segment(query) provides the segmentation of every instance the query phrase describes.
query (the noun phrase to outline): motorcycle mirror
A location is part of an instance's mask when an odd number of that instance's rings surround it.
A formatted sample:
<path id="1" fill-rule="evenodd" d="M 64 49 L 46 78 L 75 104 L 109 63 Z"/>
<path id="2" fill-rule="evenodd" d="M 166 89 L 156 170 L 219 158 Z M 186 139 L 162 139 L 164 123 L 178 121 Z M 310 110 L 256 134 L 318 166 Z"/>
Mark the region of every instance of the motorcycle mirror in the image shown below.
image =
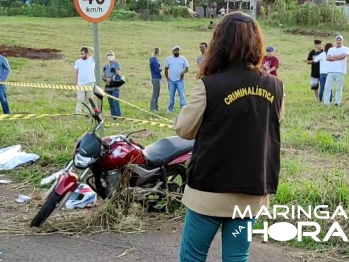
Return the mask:
<path id="1" fill-rule="evenodd" d="M 102 88 L 96 85 L 95 84 L 93 91 L 94 95 L 99 99 L 101 100 L 104 96 L 104 92 Z"/>

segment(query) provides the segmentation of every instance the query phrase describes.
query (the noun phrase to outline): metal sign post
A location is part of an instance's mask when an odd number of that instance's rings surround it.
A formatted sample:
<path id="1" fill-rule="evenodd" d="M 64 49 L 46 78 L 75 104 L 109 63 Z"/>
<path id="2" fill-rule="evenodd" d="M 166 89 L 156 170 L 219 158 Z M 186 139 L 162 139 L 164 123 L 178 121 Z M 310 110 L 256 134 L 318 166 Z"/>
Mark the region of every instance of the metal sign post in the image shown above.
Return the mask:
<path id="1" fill-rule="evenodd" d="M 93 23 L 93 31 L 94 47 L 95 69 L 96 84 L 101 87 L 101 72 L 100 59 L 99 40 L 98 23 L 102 22 L 108 19 L 114 8 L 115 4 L 115 0 L 74 0 L 75 7 L 80 16 L 85 20 L 89 22 Z M 103 100 L 99 100 L 98 105 L 101 111 L 102 111 Z M 100 135 L 104 137 L 104 129 L 103 126 L 100 130 Z"/>
<path id="2" fill-rule="evenodd" d="M 254 19 L 257 19 L 257 0 L 250 0 L 250 8 L 252 12 L 252 14 L 251 14 Z"/>
<path id="3" fill-rule="evenodd" d="M 97 86 L 101 87 L 101 82 L 100 57 L 99 42 L 99 38 L 98 23 L 93 23 L 93 30 L 94 48 L 95 52 L 94 53 L 94 57 L 96 62 L 95 65 L 95 72 L 96 82 Z M 102 99 L 97 102 L 99 102 L 98 105 L 99 108 L 102 112 L 103 99 Z M 103 126 L 101 129 L 101 133 L 102 131 L 102 130 Z"/>

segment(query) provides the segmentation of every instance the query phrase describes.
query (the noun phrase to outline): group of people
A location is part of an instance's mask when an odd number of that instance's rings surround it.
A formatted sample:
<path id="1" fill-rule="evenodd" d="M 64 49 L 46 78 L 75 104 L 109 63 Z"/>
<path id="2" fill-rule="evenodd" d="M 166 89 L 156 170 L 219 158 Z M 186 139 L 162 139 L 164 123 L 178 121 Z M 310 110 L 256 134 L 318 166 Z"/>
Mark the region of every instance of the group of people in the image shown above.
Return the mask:
<path id="1" fill-rule="evenodd" d="M 91 47 L 85 46 L 80 49 L 80 58 L 74 63 L 75 75 L 75 84 L 78 86 L 94 86 L 96 81 L 95 74 L 95 61 L 93 54 L 94 49 Z M 105 92 L 119 99 L 119 88 L 124 82 L 115 80 L 115 76 L 121 77 L 121 66 L 119 62 L 115 61 L 115 55 L 113 51 L 109 50 L 106 55 L 108 62 L 103 68 L 103 76 L 102 78 L 105 82 Z M 75 114 L 82 114 L 82 102 L 86 102 L 88 98 L 93 97 L 93 90 L 89 91 L 77 91 L 77 102 L 75 110 Z M 6 82 L 10 74 L 11 70 L 8 60 L 4 56 L 0 55 L 0 82 Z M 6 92 L 6 85 L 0 83 L 0 101 L 2 108 L 4 114 L 10 114 L 10 110 Z M 119 101 L 108 97 L 108 101 L 110 106 L 111 115 L 115 117 L 121 116 L 121 113 Z M 88 109 L 85 108 L 86 115 L 88 116 Z"/>
<path id="2" fill-rule="evenodd" d="M 93 56 L 94 49 L 91 47 L 85 46 L 80 49 L 80 58 L 76 61 L 74 66 L 75 72 L 75 80 L 77 86 L 94 86 L 96 81 L 95 74 L 95 60 Z M 115 60 L 115 54 L 112 50 L 108 50 L 106 56 L 108 63 L 103 68 L 102 78 L 105 83 L 105 92 L 119 99 L 120 89 L 119 91 L 121 85 L 115 81 L 115 76 L 122 77 L 121 72 L 121 64 Z M 75 112 L 77 114 L 82 114 L 82 103 L 86 101 L 89 98 L 93 96 L 93 91 L 77 91 L 77 102 Z M 121 116 L 120 104 L 118 100 L 108 97 L 108 100 L 112 117 L 116 118 Z M 88 116 L 88 110 L 89 109 L 85 108 L 86 116 Z"/>
<path id="3" fill-rule="evenodd" d="M 181 110 L 186 104 L 184 75 L 189 72 L 189 65 L 188 61 L 185 57 L 180 54 L 180 47 L 176 45 L 172 49 L 172 55 L 168 56 L 165 61 L 165 76 L 167 81 L 170 97 L 167 112 L 170 113 L 173 111 L 175 104 L 175 97 L 177 91 L 180 99 L 180 106 Z M 158 99 L 160 94 L 162 74 L 162 69 L 159 57 L 161 53 L 159 48 L 154 48 L 152 56 L 149 61 L 149 66 L 151 74 L 151 80 L 153 88 L 153 91 L 150 103 L 150 111 L 159 111 Z M 200 46 L 201 54 L 197 58 L 197 62 L 198 68 L 203 61 L 207 45 L 206 43 L 201 43 Z"/>
<path id="4" fill-rule="evenodd" d="M 175 98 L 176 92 L 178 92 L 180 103 L 180 110 L 186 105 L 184 76 L 189 71 L 189 64 L 187 59 L 180 54 L 180 47 L 176 45 L 172 49 L 172 55 L 168 56 L 165 61 L 165 76 L 167 81 L 170 98 L 169 104 L 167 110 L 168 114 L 173 111 L 175 104 Z M 161 53 L 159 48 L 154 48 L 152 56 L 149 61 L 149 65 L 151 74 L 151 81 L 153 88 L 153 92 L 151 97 L 150 106 L 150 111 L 159 111 L 158 99 L 160 94 L 162 75 L 162 69 L 159 57 Z M 274 48 L 271 46 L 267 46 L 266 51 L 266 55 L 263 57 L 262 64 L 264 71 L 277 77 L 277 71 L 279 67 L 279 60 L 274 54 Z M 196 62 L 198 69 L 200 70 L 201 65 L 205 60 L 205 56 L 208 45 L 203 41 L 199 46 L 201 54 L 197 57 Z"/>
<path id="5" fill-rule="evenodd" d="M 349 54 L 349 48 L 343 45 L 343 41 L 344 39 L 342 35 L 338 35 L 335 39 L 335 44 L 327 43 L 323 49 L 321 40 L 314 40 L 315 49 L 311 50 L 306 61 L 309 64 L 311 64 L 311 89 L 314 90 L 315 97 L 317 101 L 322 102 L 326 105 L 330 105 L 332 101 L 332 91 L 335 85 L 336 88 L 335 99 L 335 106 L 340 106 L 342 101 L 342 91 L 344 83 L 344 79 L 347 72 L 347 58 Z M 319 90 L 319 85 L 320 87 L 320 93 Z"/>
<path id="6" fill-rule="evenodd" d="M 186 213 L 180 248 L 180 262 L 202 262 L 206 261 L 209 248 L 218 230 L 222 230 L 222 262 L 248 262 L 251 243 L 248 223 L 254 225 L 256 216 L 264 208 L 269 208 L 270 195 L 276 194 L 279 183 L 281 142 L 280 127 L 284 118 L 285 104 L 284 84 L 277 76 L 279 62 L 273 54 L 274 48 L 268 45 L 265 56 L 262 30 L 256 20 L 244 13 L 236 11 L 225 15 L 216 27 L 208 48 L 206 43 L 201 44 L 202 55 L 197 58 L 198 68 L 197 82 L 187 104 L 185 100 L 184 77 L 189 68 L 188 60 L 181 55 L 179 46 L 173 47 L 173 54 L 165 59 L 165 75 L 170 93 L 169 113 L 173 110 L 175 91 L 179 92 L 181 110 L 174 122 L 174 130 L 182 139 L 195 140 L 191 160 L 188 166 L 186 185 L 182 200 L 186 208 Z M 340 93 L 346 69 L 345 63 L 348 49 L 342 45 L 344 37 L 336 36 L 336 47 L 325 46 L 325 50 L 320 49 L 320 42 L 315 42 L 318 55 L 311 56 L 308 60 L 314 67 L 318 58 L 320 62 L 320 74 L 312 74 L 312 78 L 320 79 L 321 73 L 327 75 L 324 86 L 324 102 L 329 104 L 331 89 L 334 83 Z M 94 71 L 95 62 L 91 53 L 94 49 L 84 46 L 81 50 L 81 58 L 75 62 L 76 85 L 91 85 L 95 82 Z M 149 61 L 154 92 L 151 103 L 151 110 L 159 110 L 157 102 L 162 71 L 159 60 L 160 50 L 155 47 L 154 55 Z M 116 60 L 113 51 L 107 51 L 108 64 L 103 68 L 103 78 L 108 88 L 115 77 L 121 75 L 121 65 Z M 236 207 L 240 210 L 251 210 L 250 214 L 235 213 Z M 106 90 L 117 97 L 118 89 L 111 88 Z M 328 61 L 326 70 L 321 70 L 324 61 Z M 79 93 L 78 99 L 86 98 L 86 94 Z M 336 103 L 340 105 L 341 93 L 336 98 Z M 120 109 L 114 107 L 114 114 L 120 114 Z M 321 58 L 322 51 L 326 53 L 325 59 Z M 316 80 L 312 79 L 312 90 L 315 84 Z M 0 79 L 5 80 L 4 75 L 0 73 Z M 81 107 L 77 106 L 76 111 L 81 111 Z M 239 234 L 231 234 L 239 229 Z"/>

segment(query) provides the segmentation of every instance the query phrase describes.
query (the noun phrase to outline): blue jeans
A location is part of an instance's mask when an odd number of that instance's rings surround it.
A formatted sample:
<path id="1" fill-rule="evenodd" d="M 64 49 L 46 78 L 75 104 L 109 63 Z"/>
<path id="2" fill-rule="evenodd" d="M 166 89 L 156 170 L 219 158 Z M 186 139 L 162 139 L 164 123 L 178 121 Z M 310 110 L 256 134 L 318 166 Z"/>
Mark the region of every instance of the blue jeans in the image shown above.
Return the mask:
<path id="1" fill-rule="evenodd" d="M 168 111 L 172 112 L 174 108 L 175 102 L 175 95 L 176 91 L 177 91 L 180 98 L 180 107 L 182 110 L 182 107 L 186 105 L 185 93 L 185 89 L 184 80 L 173 81 L 169 80 L 168 80 L 168 85 L 170 96 L 170 103 L 168 107 Z"/>
<path id="2" fill-rule="evenodd" d="M 0 101 L 2 108 L 4 114 L 10 114 L 10 111 L 7 99 L 6 92 L 6 86 L 2 84 L 0 84 Z"/>
<path id="3" fill-rule="evenodd" d="M 212 217 L 199 214 L 187 208 L 182 238 L 180 256 L 179 262 L 205 262 L 211 243 L 220 227 L 222 232 L 222 262 L 247 262 L 249 257 L 249 253 L 251 242 L 248 241 L 247 226 L 247 222 L 252 222 L 254 226 L 255 219 L 237 219 L 216 217 Z M 239 229 L 239 226 L 244 227 L 239 235 L 234 236 L 232 233 Z"/>
<path id="4" fill-rule="evenodd" d="M 320 80 L 319 78 L 320 84 L 319 100 L 321 103 L 323 100 L 323 95 L 326 81 L 327 77 L 327 74 L 320 74 Z M 332 91 L 331 89 L 330 102 L 332 101 Z"/>
<path id="5" fill-rule="evenodd" d="M 108 101 L 110 106 L 111 115 L 114 116 L 119 117 L 121 116 L 121 112 L 120 105 L 119 101 L 108 97 Z M 119 98 L 120 91 L 118 90 L 120 89 L 115 89 L 117 90 L 110 91 L 106 91 L 106 93 L 117 98 Z"/>

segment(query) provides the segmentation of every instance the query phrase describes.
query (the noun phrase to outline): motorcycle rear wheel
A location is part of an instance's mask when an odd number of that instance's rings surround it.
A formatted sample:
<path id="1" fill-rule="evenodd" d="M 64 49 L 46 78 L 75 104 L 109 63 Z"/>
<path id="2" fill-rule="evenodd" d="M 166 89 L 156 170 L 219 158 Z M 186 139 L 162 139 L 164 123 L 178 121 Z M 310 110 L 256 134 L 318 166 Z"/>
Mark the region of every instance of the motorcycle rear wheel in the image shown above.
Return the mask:
<path id="1" fill-rule="evenodd" d="M 30 227 L 40 227 L 47 219 L 52 213 L 56 207 L 57 204 L 60 203 L 64 196 L 61 196 L 56 193 L 57 192 L 52 192 L 44 204 L 31 222 Z"/>
<path id="2" fill-rule="evenodd" d="M 185 166 L 179 165 L 178 166 L 170 167 L 167 171 L 168 186 L 168 190 L 171 192 L 182 193 L 183 195 L 187 179 L 186 173 L 187 169 Z M 153 201 L 151 200 L 146 202 L 147 208 L 149 213 L 163 213 L 167 211 L 168 206 L 162 205 L 158 205 L 158 200 Z M 177 178 L 179 178 L 181 183 L 179 185 L 178 183 Z"/>

